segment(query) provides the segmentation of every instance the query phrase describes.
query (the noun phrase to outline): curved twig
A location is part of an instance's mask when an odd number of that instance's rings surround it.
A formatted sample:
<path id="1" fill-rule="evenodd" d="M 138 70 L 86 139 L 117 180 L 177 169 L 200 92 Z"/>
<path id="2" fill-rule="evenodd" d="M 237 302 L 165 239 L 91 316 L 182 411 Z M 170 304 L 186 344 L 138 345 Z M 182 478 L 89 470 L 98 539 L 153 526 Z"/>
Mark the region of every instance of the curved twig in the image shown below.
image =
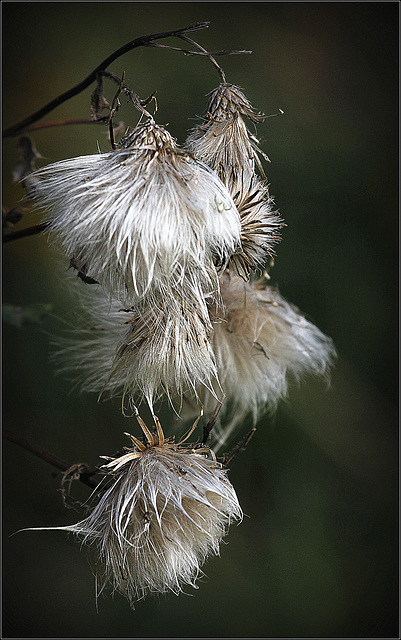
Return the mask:
<path id="1" fill-rule="evenodd" d="M 200 30 L 209 26 L 210 22 L 200 22 L 181 29 L 143 36 L 135 39 L 125 44 L 110 55 L 104 60 L 82 81 L 70 89 L 58 96 L 28 117 L 3 131 L 3 138 L 19 135 L 27 127 L 39 120 L 61 104 L 81 92 L 95 81 L 99 72 L 103 71 L 113 62 L 121 56 L 137 47 L 150 45 L 148 44 L 154 40 L 156 40 Z"/>

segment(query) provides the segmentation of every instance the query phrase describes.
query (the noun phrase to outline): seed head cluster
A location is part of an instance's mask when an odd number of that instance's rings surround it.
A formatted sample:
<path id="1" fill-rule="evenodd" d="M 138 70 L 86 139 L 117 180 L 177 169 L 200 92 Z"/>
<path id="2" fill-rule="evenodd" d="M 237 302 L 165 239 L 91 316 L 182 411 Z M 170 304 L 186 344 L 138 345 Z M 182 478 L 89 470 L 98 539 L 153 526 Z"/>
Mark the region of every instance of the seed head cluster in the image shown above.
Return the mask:
<path id="1" fill-rule="evenodd" d="M 273 411 L 280 399 L 286 396 L 289 383 L 309 373 L 327 377 L 336 353 L 332 341 L 281 296 L 277 288 L 268 285 L 266 276 L 255 278 L 273 259 L 283 221 L 274 207 L 261 159 L 269 160 L 246 124 L 259 125 L 266 116 L 255 110 L 240 88 L 224 81 L 210 94 L 203 122 L 191 131 L 183 147 L 149 115 L 124 134 L 114 151 L 69 159 L 49 165 L 33 174 L 34 197 L 45 210 L 51 238 L 82 276 L 72 284 L 82 322 L 60 346 L 57 357 L 82 390 L 118 396 L 134 408 L 145 439 L 129 436 L 133 445 L 101 467 L 107 478 L 95 493 L 95 503 L 86 519 L 64 529 L 75 533 L 94 550 L 97 578 L 126 596 L 132 604 L 150 592 L 180 592 L 185 584 L 194 586 L 207 556 L 219 554 L 219 545 L 230 523 L 241 520 L 242 511 L 224 465 L 205 444 L 210 430 L 218 447 L 223 446 L 234 429 L 250 417 L 255 424 L 265 411 Z M 135 406 L 145 399 L 153 416 L 155 403 L 167 397 L 177 414 L 188 420 L 204 410 L 211 417 L 201 442 L 190 446 L 166 437 L 156 417 L 153 429 L 147 429 Z M 221 397 L 226 398 L 219 416 L 213 409 Z"/>

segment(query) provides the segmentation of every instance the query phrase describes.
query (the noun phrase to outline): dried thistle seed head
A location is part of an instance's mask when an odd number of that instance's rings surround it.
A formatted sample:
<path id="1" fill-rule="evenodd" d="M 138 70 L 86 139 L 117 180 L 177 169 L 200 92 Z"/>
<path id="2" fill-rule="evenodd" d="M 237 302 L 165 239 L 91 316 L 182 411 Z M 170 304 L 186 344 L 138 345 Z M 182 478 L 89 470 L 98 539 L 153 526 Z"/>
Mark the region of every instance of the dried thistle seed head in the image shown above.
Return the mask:
<path id="1" fill-rule="evenodd" d="M 227 477 L 226 472 L 206 446 L 197 449 L 166 438 L 156 417 L 153 432 L 138 418 L 146 438 L 146 444 L 131 435 L 132 446 L 120 457 L 111 460 L 104 468 L 112 477 L 111 485 L 100 496 L 96 505 L 88 517 L 75 525 L 63 528 L 75 533 L 87 544 L 92 546 L 101 572 L 98 576 L 104 587 L 108 585 L 125 596 L 132 605 L 150 592 L 173 592 L 178 594 L 186 584 L 196 587 L 196 579 L 202 574 L 201 567 L 209 555 L 219 555 L 219 545 L 230 523 L 242 520 L 242 512 L 234 489 Z"/>
<path id="2" fill-rule="evenodd" d="M 193 129 L 186 141 L 187 148 L 198 158 L 215 170 L 230 192 L 234 196 L 243 186 L 248 184 L 255 172 L 255 164 L 259 169 L 263 178 L 265 177 L 258 153 L 268 160 L 258 147 L 258 141 L 248 130 L 243 118 L 246 117 L 255 123 L 263 120 L 263 114 L 257 113 L 240 89 L 234 85 L 226 83 L 221 83 L 218 88 L 211 92 L 203 124 Z M 241 193 L 240 199 L 245 196 Z"/>
<path id="3" fill-rule="evenodd" d="M 163 128 L 150 121 L 136 127 L 125 135 L 118 150 L 109 153 L 75 158 L 50 165 L 34 173 L 41 180 L 36 189 L 37 201 L 49 210 L 47 217 L 51 231 L 69 257 L 74 256 L 85 264 L 88 276 L 98 281 L 111 297 L 129 305 L 134 297 L 142 297 L 153 287 L 169 291 L 182 285 L 184 274 L 189 273 L 192 279 L 203 282 L 209 289 L 218 287 L 214 262 L 225 264 L 240 242 L 240 220 L 235 204 L 224 185 L 210 168 L 179 149 L 171 135 Z"/>
<path id="4" fill-rule="evenodd" d="M 205 119 L 212 121 L 228 121 L 236 118 L 240 115 L 245 117 L 256 123 L 264 121 L 265 114 L 256 111 L 238 86 L 228 83 L 221 83 L 218 87 L 209 94 L 209 100 Z"/>
<path id="5" fill-rule="evenodd" d="M 253 176 L 246 187 L 241 188 L 234 197 L 241 218 L 241 244 L 238 250 L 234 252 L 228 264 L 228 268 L 245 280 L 249 279 L 250 273 L 264 268 L 267 258 L 274 255 L 274 247 L 281 239 L 280 232 L 283 222 L 277 211 L 273 210 L 273 200 L 270 196 L 266 183 Z"/>
<path id="6" fill-rule="evenodd" d="M 138 151 L 142 154 L 144 162 L 148 163 L 152 161 L 160 154 L 169 154 L 173 156 L 181 155 L 185 157 L 187 153 L 179 148 L 174 140 L 167 130 L 162 127 L 157 125 L 152 119 L 134 128 L 128 128 L 118 143 L 118 147 L 122 149 L 126 149 L 130 148 Z"/>
<path id="7" fill-rule="evenodd" d="M 212 328 L 206 304 L 201 297 L 194 299 L 180 296 L 167 304 L 161 298 L 159 307 L 155 309 L 139 305 L 127 314 L 127 323 L 128 329 L 118 347 L 110 376 L 111 382 L 115 376 L 124 382 L 123 394 L 131 401 L 138 392 L 147 399 L 149 405 L 164 393 L 172 402 L 177 396 L 181 399 L 185 392 L 196 393 L 197 386 L 204 386 L 212 391 L 212 379 L 218 384 L 214 356 L 210 343 Z"/>
<path id="8" fill-rule="evenodd" d="M 241 244 L 235 252 L 228 267 L 245 279 L 249 279 L 250 273 L 264 266 L 268 256 L 272 254 L 272 248 L 280 238 L 278 232 L 283 222 L 272 208 L 274 200 L 270 197 L 263 170 L 258 155 L 262 153 L 256 145 L 258 141 L 249 132 L 242 117 L 246 117 L 255 123 L 263 120 L 263 114 L 257 113 L 239 88 L 234 85 L 223 83 L 211 93 L 205 118 L 203 124 L 192 131 L 187 140 L 187 146 L 195 155 L 213 168 L 230 191 L 239 212 L 241 220 Z M 255 175 L 255 164 L 259 167 L 263 180 Z"/>
<path id="9" fill-rule="evenodd" d="M 287 395 L 289 384 L 293 381 L 298 381 L 306 374 L 320 375 L 329 380 L 329 374 L 336 355 L 332 340 L 305 318 L 297 308 L 286 301 L 275 288 L 267 286 L 264 280 L 248 283 L 226 272 L 221 280 L 221 292 L 226 311 L 224 315 L 211 309 L 213 328 L 212 345 L 215 355 L 219 379 L 226 398 L 221 414 L 224 427 L 216 427 L 214 434 L 221 445 L 225 442 L 234 428 L 250 414 L 255 422 L 265 410 L 273 411 L 279 401 Z M 214 402 L 207 392 L 199 390 L 199 395 L 207 413 L 213 410 Z M 197 411 L 193 408 L 188 417 Z"/>
<path id="10" fill-rule="evenodd" d="M 151 407 L 156 399 L 166 393 L 171 402 L 180 404 L 180 398 L 186 392 L 196 393 L 197 388 L 204 385 L 212 391 L 212 380 L 219 389 L 213 350 L 210 345 L 212 327 L 206 302 L 212 300 L 199 287 L 195 296 L 185 288 L 185 296 L 179 291 L 172 292 L 168 299 L 161 293 L 124 309 L 117 303 L 110 304 L 98 289 L 90 286 L 80 291 L 79 282 L 72 284 L 72 295 L 80 295 L 82 307 L 79 320 L 71 338 L 60 338 L 55 356 L 61 372 L 67 372 L 81 390 L 123 398 L 123 406 L 145 398 Z"/>

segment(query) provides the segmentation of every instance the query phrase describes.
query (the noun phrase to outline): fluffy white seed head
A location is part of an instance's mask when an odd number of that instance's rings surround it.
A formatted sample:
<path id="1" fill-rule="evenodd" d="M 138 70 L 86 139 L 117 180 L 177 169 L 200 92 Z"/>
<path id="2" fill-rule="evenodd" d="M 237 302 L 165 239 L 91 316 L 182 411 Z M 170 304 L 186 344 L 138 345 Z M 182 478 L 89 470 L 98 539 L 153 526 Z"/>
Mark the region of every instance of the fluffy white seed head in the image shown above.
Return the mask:
<path id="1" fill-rule="evenodd" d="M 152 434 L 139 418 L 147 440 L 145 444 L 131 435 L 133 447 L 103 467 L 113 476 L 109 487 L 102 493 L 89 516 L 75 525 L 61 528 L 76 533 L 84 543 L 93 547 L 97 568 L 97 577 L 103 588 L 107 585 L 126 596 L 132 605 L 149 593 L 181 592 L 184 585 L 196 586 L 196 579 L 202 574 L 201 567 L 209 555 L 219 555 L 219 546 L 230 522 L 242 520 L 242 511 L 234 489 L 221 465 L 207 447 L 195 448 L 174 443 L 173 439 L 166 440 L 158 420 Z"/>
<path id="2" fill-rule="evenodd" d="M 286 397 L 290 381 L 299 381 L 305 374 L 314 374 L 329 378 L 330 368 L 335 357 L 335 349 L 331 339 L 326 336 L 312 323 L 305 318 L 297 308 L 286 301 L 275 288 L 268 286 L 262 281 L 248 283 L 226 272 L 221 280 L 221 292 L 226 311 L 224 315 L 211 310 L 214 329 L 211 342 L 215 356 L 220 383 L 226 397 L 221 414 L 225 427 L 216 430 L 220 443 L 224 442 L 235 427 L 243 422 L 247 415 L 252 416 L 254 423 L 265 410 L 274 411 L 279 400 Z M 207 412 L 211 412 L 214 406 L 213 397 L 201 389 L 199 394 Z"/>
<path id="3" fill-rule="evenodd" d="M 197 297 L 184 296 L 178 291 L 172 291 L 169 299 L 153 296 L 153 304 L 148 304 L 146 299 L 126 309 L 105 299 L 100 288 L 85 286 L 78 281 L 72 284 L 72 293 L 82 308 L 71 336 L 59 337 L 55 356 L 59 370 L 68 374 L 83 391 L 91 391 L 99 394 L 122 397 L 124 406 L 146 399 L 151 408 L 160 395 L 166 394 L 179 410 L 181 397 L 187 392 L 197 394 L 197 389 L 204 385 L 213 393 L 214 388 L 219 389 L 214 355 L 210 342 L 213 327 L 209 315 L 209 310 L 202 292 L 199 288 Z"/>
<path id="4" fill-rule="evenodd" d="M 120 300 L 124 304 L 131 304 L 134 297 L 141 297 L 154 287 L 168 295 L 170 290 L 181 286 L 185 274 L 193 274 L 187 281 L 195 280 L 212 289 L 217 287 L 215 264 L 224 265 L 240 242 L 240 224 L 239 215 L 230 194 L 214 172 L 206 165 L 179 149 L 171 135 L 163 128 L 150 121 L 136 127 L 123 137 L 118 150 L 108 153 L 75 158 L 48 165 L 34 174 L 40 181 L 34 192 L 38 202 L 48 210 L 47 218 L 50 230 L 69 257 L 73 256 L 83 264 L 88 275 L 99 282 L 111 298 Z"/>
<path id="5" fill-rule="evenodd" d="M 116 351 L 111 374 L 111 381 L 115 375 L 117 383 L 121 378 L 124 383 L 124 394 L 131 400 L 138 392 L 147 399 L 150 406 L 164 392 L 171 400 L 182 397 L 185 392 L 196 392 L 197 386 L 204 386 L 212 391 L 212 381 L 217 382 L 217 374 L 213 351 L 210 345 L 212 327 L 205 302 L 200 298 L 196 300 L 175 296 L 174 303 L 170 300 L 167 305 L 162 299 L 157 309 L 139 306 L 128 311 L 126 320 L 128 328 Z"/>
<path id="6" fill-rule="evenodd" d="M 249 415 L 256 421 L 264 411 L 275 409 L 279 400 L 287 395 L 289 384 L 308 374 L 320 375 L 327 378 L 336 353 L 331 339 L 326 336 L 295 307 L 286 301 L 275 288 L 268 286 L 262 281 L 247 283 L 226 271 L 220 280 L 222 308 L 209 303 L 206 317 L 199 306 L 190 308 L 187 301 L 177 313 L 170 315 L 166 309 L 157 316 L 153 310 L 142 308 L 123 310 L 116 304 L 109 305 L 95 288 L 86 287 L 81 295 L 86 316 L 85 326 L 70 340 L 66 340 L 56 355 L 83 390 L 126 397 L 130 402 L 142 394 L 151 406 L 166 391 L 174 403 L 176 395 L 184 397 L 183 416 L 195 416 L 201 403 L 209 413 L 224 390 L 226 397 L 221 414 L 224 421 L 224 433 L 217 428 L 214 433 L 222 443 L 235 427 Z M 196 402 L 188 402 L 192 394 Z"/>

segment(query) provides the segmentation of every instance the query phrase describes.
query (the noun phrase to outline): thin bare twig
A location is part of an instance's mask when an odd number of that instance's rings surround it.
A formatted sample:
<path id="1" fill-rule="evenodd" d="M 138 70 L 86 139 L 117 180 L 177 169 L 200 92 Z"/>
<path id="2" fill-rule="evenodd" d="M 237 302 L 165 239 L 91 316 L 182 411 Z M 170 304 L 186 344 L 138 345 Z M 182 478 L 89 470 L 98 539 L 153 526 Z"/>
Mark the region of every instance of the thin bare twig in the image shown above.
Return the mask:
<path id="1" fill-rule="evenodd" d="M 11 233 L 3 234 L 3 244 L 12 241 L 38 234 L 47 231 L 47 223 L 39 223 L 39 224 L 12 232 Z"/>
<path id="2" fill-rule="evenodd" d="M 213 56 L 213 54 L 209 53 L 200 45 L 190 38 L 183 34 L 182 33 L 179 37 L 190 44 L 199 48 L 199 53 L 205 54 L 216 68 L 219 74 L 222 83 L 226 82 L 225 74 L 222 68 L 217 62 Z"/>
<path id="3" fill-rule="evenodd" d="M 200 445 L 205 445 L 209 437 L 210 433 L 214 427 L 216 423 L 217 417 L 223 404 L 225 397 L 224 392 L 222 396 L 218 402 L 214 411 L 210 419 L 203 429 L 203 437 Z"/>
<path id="4" fill-rule="evenodd" d="M 34 124 L 24 129 L 24 133 L 27 133 L 38 130 L 48 128 L 59 126 L 72 125 L 100 124 L 104 124 L 108 122 L 108 116 L 104 116 L 95 120 L 96 119 L 72 119 L 53 121 L 38 124 Z"/>
<path id="5" fill-rule="evenodd" d="M 29 451 L 41 459 L 55 467 L 61 471 L 70 473 L 72 468 L 76 465 L 71 465 L 50 453 L 24 439 L 24 438 L 7 430 L 3 430 L 3 437 L 9 441 L 14 443 Z M 92 479 L 92 475 L 98 473 L 97 469 L 92 471 L 84 471 L 79 474 L 79 480 L 86 485 L 93 489 L 97 487 L 98 483 Z"/>
<path id="6" fill-rule="evenodd" d="M 178 35 L 179 38 L 187 41 L 200 49 L 200 51 L 195 51 L 158 43 L 151 42 L 145 46 L 157 48 L 162 48 L 180 52 L 184 53 L 185 55 L 194 56 L 198 55 L 206 57 L 215 56 L 235 55 L 246 54 L 250 54 L 253 52 L 250 50 L 221 50 L 213 52 L 209 52 L 200 45 L 194 41 L 181 35 Z"/>
<path id="7" fill-rule="evenodd" d="M 58 106 L 69 99 L 80 93 L 96 80 L 99 72 L 103 71 L 113 62 L 118 58 L 128 52 L 140 46 L 147 46 L 151 41 L 200 30 L 209 26 L 210 22 L 200 22 L 181 29 L 143 36 L 135 39 L 125 44 L 110 55 L 104 60 L 82 81 L 70 89 L 63 93 L 23 120 L 10 127 L 3 131 L 3 138 L 10 137 L 18 135 L 28 127 L 46 115 Z"/>
<path id="8" fill-rule="evenodd" d="M 224 71 L 214 58 L 214 56 L 247 54 L 251 54 L 253 52 L 249 50 L 222 50 L 214 52 L 209 52 L 200 45 L 200 44 L 184 35 L 180 33 L 177 37 L 197 47 L 200 51 L 195 51 L 158 43 L 150 42 L 147 46 L 157 48 L 162 48 L 171 50 L 181 52 L 187 55 L 192 55 L 194 56 L 199 55 L 208 57 L 216 68 L 220 77 L 222 83 L 226 82 L 226 79 Z"/>
<path id="9" fill-rule="evenodd" d="M 238 443 L 231 453 L 224 456 L 222 460 L 223 466 L 227 466 L 238 454 L 244 451 L 256 431 L 256 428 L 252 428 L 251 430 L 240 443 Z"/>
<path id="10" fill-rule="evenodd" d="M 119 90 L 118 90 L 113 102 L 117 99 L 120 93 L 125 93 L 130 99 L 138 110 L 146 117 L 153 120 L 152 116 L 144 107 L 145 104 L 149 103 L 154 93 L 150 98 L 143 100 L 140 99 L 138 95 L 134 92 L 124 83 L 124 79 L 119 77 L 114 74 L 110 72 L 104 71 L 100 71 L 98 75 L 101 76 L 106 77 L 114 81 L 119 86 Z M 109 117 L 110 118 L 115 114 L 110 114 Z"/>

